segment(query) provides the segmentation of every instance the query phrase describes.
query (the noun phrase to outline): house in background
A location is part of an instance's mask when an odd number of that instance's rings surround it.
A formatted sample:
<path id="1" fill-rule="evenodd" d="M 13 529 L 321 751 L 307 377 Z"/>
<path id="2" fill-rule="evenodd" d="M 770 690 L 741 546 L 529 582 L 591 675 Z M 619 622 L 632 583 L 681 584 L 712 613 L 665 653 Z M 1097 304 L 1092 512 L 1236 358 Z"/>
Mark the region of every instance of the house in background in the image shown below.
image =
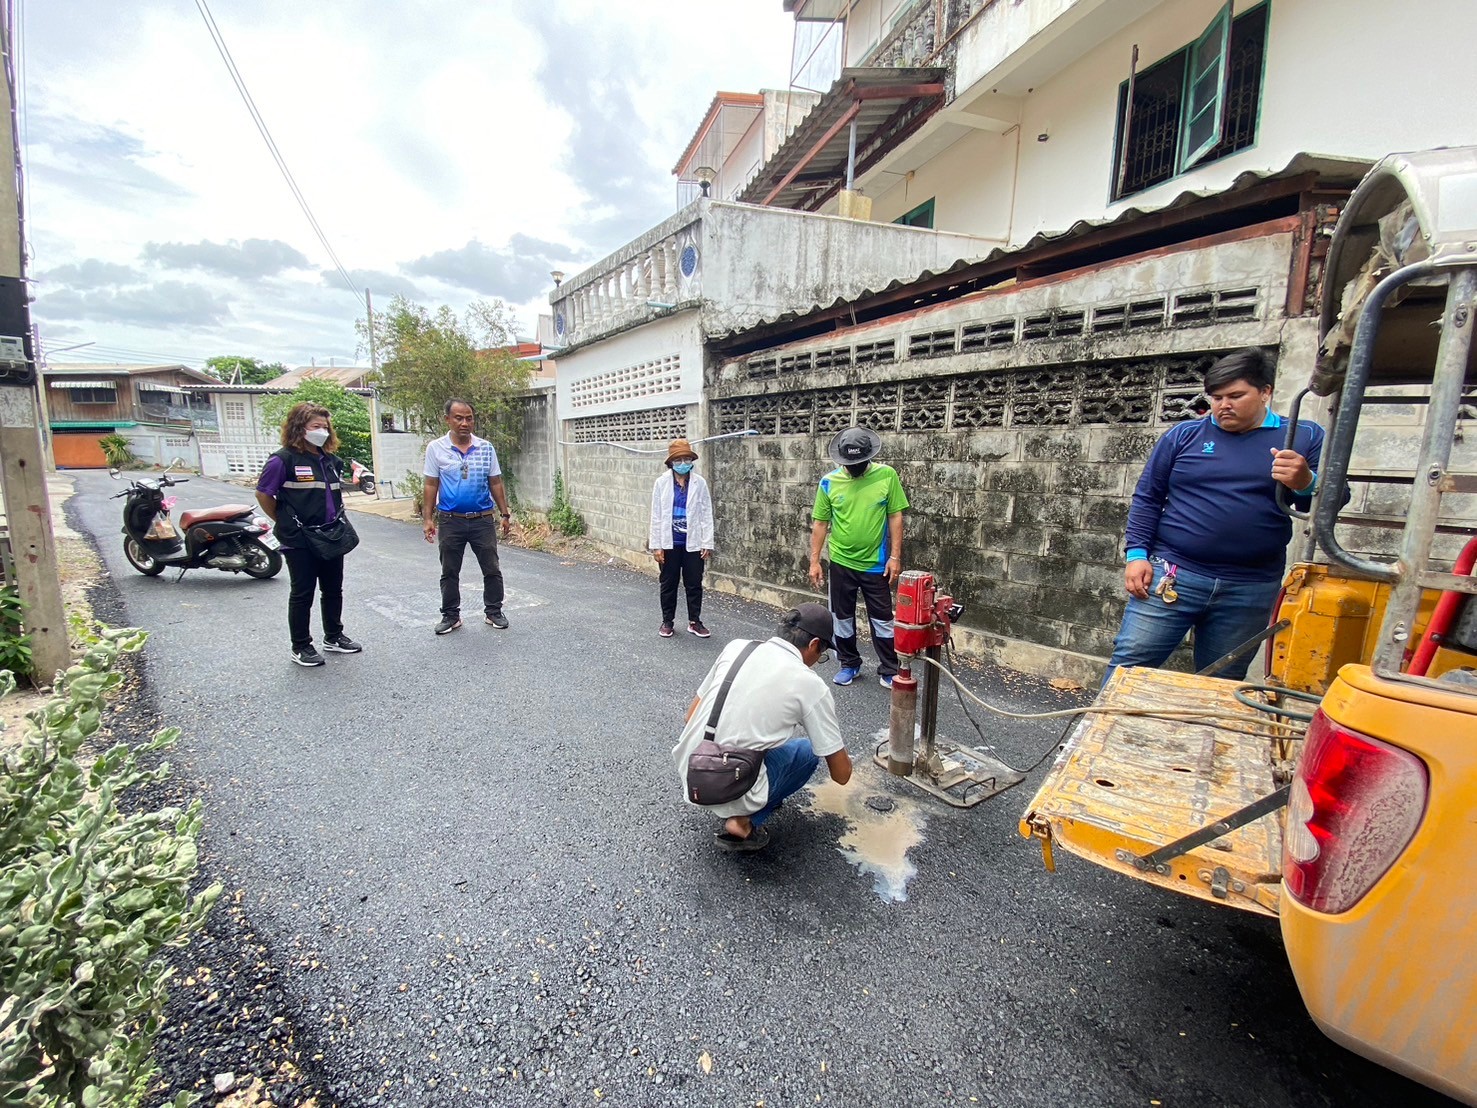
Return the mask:
<path id="1" fill-rule="evenodd" d="M 321 366 L 312 365 L 293 369 L 265 383 L 269 387 L 289 392 L 309 378 L 328 381 L 350 389 L 368 388 L 373 369 L 366 366 Z"/>
<path id="2" fill-rule="evenodd" d="M 193 469 L 199 466 L 199 436 L 213 437 L 217 424 L 216 410 L 207 399 L 192 391 L 191 386 L 215 380 L 210 375 L 183 365 L 68 364 L 44 366 L 41 377 L 44 411 L 54 464 L 59 468 L 106 468 L 107 462 L 98 440 L 115 433 L 127 439 L 134 455 L 147 464 L 166 464 L 179 456 Z"/>
<path id="3" fill-rule="evenodd" d="M 226 478 L 255 476 L 271 453 L 281 447 L 279 429 L 265 425 L 263 403 L 267 398 L 292 392 L 305 376 L 318 376 L 318 369 L 309 366 L 307 375 L 296 369 L 264 385 L 236 385 L 223 383 L 213 378 L 193 385 L 190 390 L 195 396 L 203 397 L 217 414 L 218 434 L 202 438 L 199 450 L 199 469 L 204 476 Z M 334 371 L 350 380 L 363 380 L 370 371 L 362 367 L 341 367 Z M 367 387 L 345 386 L 349 392 L 371 401 L 373 391 Z M 330 376 L 334 383 L 343 384 L 342 380 Z M 377 439 L 376 429 L 372 428 L 372 439 Z"/>

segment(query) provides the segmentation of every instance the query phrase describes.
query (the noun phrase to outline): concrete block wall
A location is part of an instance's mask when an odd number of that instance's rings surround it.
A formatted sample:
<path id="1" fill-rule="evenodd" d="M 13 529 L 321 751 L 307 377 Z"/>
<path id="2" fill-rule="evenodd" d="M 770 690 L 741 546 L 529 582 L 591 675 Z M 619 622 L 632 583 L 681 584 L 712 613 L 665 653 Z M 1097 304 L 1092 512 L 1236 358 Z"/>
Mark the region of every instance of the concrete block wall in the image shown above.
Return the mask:
<path id="1" fill-rule="evenodd" d="M 930 570 L 966 609 L 963 625 L 981 634 L 981 646 L 1000 660 L 1036 669 L 1047 668 L 1081 677 L 1095 671 L 1108 652 L 1123 607 L 1122 536 L 1133 486 L 1161 427 L 1141 426 L 885 433 L 881 460 L 896 468 L 912 506 L 905 517 L 904 568 Z M 811 591 L 806 579 L 812 508 L 819 478 L 835 467 L 825 455 L 830 433 L 727 440 L 709 445 L 717 529 L 714 572 L 754 579 L 798 593 Z"/>
<path id="2" fill-rule="evenodd" d="M 513 418 L 519 433 L 518 447 L 501 460 L 506 474 L 510 475 L 513 490 L 520 504 L 545 512 L 552 506 L 554 471 L 559 460 L 558 427 L 553 389 L 546 389 L 516 400 Z"/>
<path id="3" fill-rule="evenodd" d="M 430 437 L 411 432 L 382 433 L 380 437 L 380 462 L 383 472 L 375 474 L 378 481 L 392 481 L 397 493 L 403 492 L 403 485 L 407 472 L 419 475 L 423 472 L 426 445 Z"/>
<path id="4" fill-rule="evenodd" d="M 581 420 L 564 421 L 562 438 L 574 444 L 561 447 L 563 477 L 570 502 L 586 521 L 587 538 L 640 565 L 645 563 L 652 484 L 662 471 L 666 450 L 671 438 L 697 436 L 698 405 Z M 700 462 L 700 472 L 709 472 Z"/>

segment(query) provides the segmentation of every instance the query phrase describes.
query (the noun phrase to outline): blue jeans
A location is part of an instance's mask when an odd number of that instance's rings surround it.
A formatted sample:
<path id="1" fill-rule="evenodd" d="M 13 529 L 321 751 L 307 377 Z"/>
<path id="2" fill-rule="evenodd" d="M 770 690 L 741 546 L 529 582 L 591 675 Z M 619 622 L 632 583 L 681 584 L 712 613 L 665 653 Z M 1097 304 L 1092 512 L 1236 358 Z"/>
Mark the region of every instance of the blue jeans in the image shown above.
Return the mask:
<path id="1" fill-rule="evenodd" d="M 1130 596 L 1104 681 L 1120 666 L 1160 667 L 1193 628 L 1194 632 L 1194 666 L 1199 671 L 1264 630 L 1268 626 L 1281 581 L 1244 582 L 1211 577 L 1180 568 L 1176 575 L 1177 600 L 1171 605 L 1154 593 L 1169 566 L 1161 557 L 1150 558 L 1154 572 L 1150 595 L 1145 601 Z M 1220 670 L 1216 677 L 1243 680 L 1255 651 Z"/>
<path id="2" fill-rule="evenodd" d="M 753 827 L 759 828 L 782 806 L 784 799 L 803 788 L 814 773 L 820 761 L 813 751 L 808 738 L 801 737 L 791 740 L 767 752 L 764 761 L 768 782 L 768 804 L 751 817 Z"/>

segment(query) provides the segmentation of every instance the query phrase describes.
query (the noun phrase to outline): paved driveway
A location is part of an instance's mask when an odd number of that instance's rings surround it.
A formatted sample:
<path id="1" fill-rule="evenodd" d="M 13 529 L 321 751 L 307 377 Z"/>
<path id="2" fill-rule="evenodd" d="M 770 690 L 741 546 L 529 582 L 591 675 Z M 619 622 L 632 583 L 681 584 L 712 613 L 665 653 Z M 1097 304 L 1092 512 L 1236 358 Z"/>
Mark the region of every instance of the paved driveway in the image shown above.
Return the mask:
<path id="1" fill-rule="evenodd" d="M 658 638 L 655 581 L 627 570 L 505 549 L 509 631 L 472 623 L 443 639 L 431 635 L 438 604 L 436 557 L 412 525 L 358 516 L 364 545 L 350 557 L 345 622 L 367 651 L 309 671 L 290 664 L 285 625 L 286 575 L 266 583 L 211 571 L 144 579 L 123 562 L 107 477 L 82 473 L 72 513 L 101 542 L 129 620 L 152 631 L 146 668 L 163 717 L 187 730 L 176 760 L 207 798 L 206 842 L 220 878 L 237 890 L 270 957 L 287 968 L 292 1016 L 346 1104 L 873 1105 L 1379 1105 L 1435 1102 L 1430 1094 L 1344 1052 L 1319 1035 L 1302 1008 L 1273 923 L 1162 893 L 1066 857 L 1048 876 L 1036 847 L 1017 838 L 1015 821 L 1041 776 L 971 812 L 954 812 L 896 786 L 865 758 L 850 790 L 826 789 L 774 820 L 775 844 L 760 856 L 715 853 L 710 820 L 679 802 L 669 751 L 695 685 L 727 637 L 766 635 L 773 610 L 712 596 L 704 616 L 715 638 Z M 888 697 L 872 678 L 836 693 L 853 756 L 865 756 L 886 725 Z M 1055 726 L 986 724 L 1004 758 L 1027 765 L 1056 740 Z M 970 677 L 978 691 L 1017 707 L 1061 705 L 1049 688 L 994 672 Z M 242 498 L 242 490 L 197 479 L 181 489 L 182 508 Z M 972 734 L 949 699 L 940 712 L 944 734 Z M 885 792 L 898 800 L 892 813 L 874 813 L 859 802 Z M 479 610 L 469 558 L 464 609 Z M 876 870 L 856 865 L 860 855 L 896 864 Z"/>

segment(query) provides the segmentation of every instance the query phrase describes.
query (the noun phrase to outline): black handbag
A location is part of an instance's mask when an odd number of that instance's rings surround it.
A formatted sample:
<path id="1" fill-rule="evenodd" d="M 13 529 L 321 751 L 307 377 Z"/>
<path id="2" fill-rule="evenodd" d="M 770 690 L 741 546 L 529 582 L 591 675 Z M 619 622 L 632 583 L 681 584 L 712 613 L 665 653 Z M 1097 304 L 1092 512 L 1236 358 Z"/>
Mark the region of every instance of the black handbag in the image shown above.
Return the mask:
<path id="1" fill-rule="evenodd" d="M 763 765 L 766 751 L 741 749 L 721 746 L 714 741 L 718 720 L 729 690 L 739 669 L 760 643 L 755 641 L 746 645 L 730 668 L 714 700 L 704 732 L 704 738 L 689 756 L 686 778 L 688 796 L 694 803 L 704 806 L 722 805 L 738 799 L 752 788 Z"/>
<path id="2" fill-rule="evenodd" d="M 304 542 L 308 550 L 321 560 L 329 560 L 342 557 L 358 546 L 360 539 L 352 524 L 343 513 L 327 524 L 319 525 L 303 525 L 301 531 Z"/>

